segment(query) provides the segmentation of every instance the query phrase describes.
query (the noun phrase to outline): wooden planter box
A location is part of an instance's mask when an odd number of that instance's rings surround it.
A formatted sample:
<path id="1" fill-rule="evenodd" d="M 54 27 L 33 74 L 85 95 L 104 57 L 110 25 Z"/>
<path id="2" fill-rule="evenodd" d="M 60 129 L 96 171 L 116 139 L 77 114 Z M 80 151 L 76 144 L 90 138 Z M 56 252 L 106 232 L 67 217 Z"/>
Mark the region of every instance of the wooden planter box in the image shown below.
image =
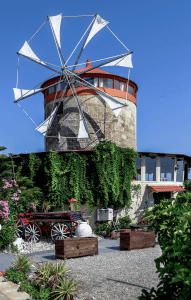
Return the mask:
<path id="1" fill-rule="evenodd" d="M 93 255 L 98 255 L 98 238 L 94 237 L 76 237 L 78 238 L 73 238 L 59 239 L 55 240 L 55 259 L 62 259 L 67 260 L 67 258 L 80 257 L 80 256 Z"/>
<path id="2" fill-rule="evenodd" d="M 126 232 L 130 233 L 131 231 L 131 229 L 118 229 L 120 230 L 115 230 L 112 232 L 111 233 L 111 238 L 120 238 L 120 233 L 125 232 L 126 234 Z"/>
<path id="3" fill-rule="evenodd" d="M 120 250 L 123 250 L 128 249 L 128 251 L 134 250 L 137 249 L 151 248 L 156 246 L 155 241 L 155 232 L 153 231 L 146 232 L 142 231 L 132 231 L 129 233 L 125 233 L 121 232 L 120 235 Z"/>

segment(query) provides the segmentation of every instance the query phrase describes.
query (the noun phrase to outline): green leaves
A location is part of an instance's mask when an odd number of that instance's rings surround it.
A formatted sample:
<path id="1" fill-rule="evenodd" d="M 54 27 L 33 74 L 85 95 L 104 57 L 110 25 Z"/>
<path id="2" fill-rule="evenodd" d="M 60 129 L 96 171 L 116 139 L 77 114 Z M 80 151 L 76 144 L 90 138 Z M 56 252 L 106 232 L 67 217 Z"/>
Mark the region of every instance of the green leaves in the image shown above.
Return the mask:
<path id="1" fill-rule="evenodd" d="M 37 272 L 39 273 L 39 278 L 40 278 L 39 282 L 47 282 L 51 276 L 52 275 L 56 275 L 65 276 L 68 271 L 69 273 L 69 267 L 65 267 L 65 263 L 60 263 L 59 265 L 58 261 L 55 267 L 53 263 L 47 261 L 46 264 L 44 264 L 38 268 Z"/>
<path id="2" fill-rule="evenodd" d="M 88 204 L 92 213 L 95 206 L 101 204 L 102 207 L 110 207 L 114 209 L 119 209 L 125 207 L 130 207 L 131 203 L 131 183 L 133 176 L 137 175 L 135 157 L 140 156 L 133 149 L 127 148 L 120 148 L 110 141 L 102 141 L 93 148 L 93 153 L 82 154 L 77 152 L 63 153 L 62 154 L 55 151 L 49 151 L 48 155 L 45 152 L 43 155 L 31 153 L 28 158 L 25 158 L 22 165 L 18 167 L 17 173 L 17 177 L 22 176 L 29 177 L 35 182 L 35 186 L 41 189 L 44 195 L 44 200 L 41 200 L 40 208 L 45 200 L 51 203 L 53 209 L 68 203 L 71 198 L 77 199 L 79 205 Z M 26 196 L 26 193 L 22 195 Z"/>
<path id="3" fill-rule="evenodd" d="M 11 269 L 6 270 L 5 275 L 7 276 L 8 280 L 12 281 L 13 282 L 18 284 L 20 281 L 24 281 L 26 278 L 24 273 L 13 268 L 9 268 Z"/>
<path id="4" fill-rule="evenodd" d="M 155 233 L 159 232 L 158 240 L 163 253 L 161 257 L 155 259 L 157 271 L 161 279 L 158 286 L 162 286 L 156 291 L 156 296 L 152 295 L 142 295 L 138 300 L 161 299 L 160 296 L 162 293 L 168 295 L 168 299 L 190 299 L 191 289 L 191 256 L 190 252 L 191 244 L 190 234 L 191 230 L 191 196 L 190 192 L 186 192 L 178 195 L 173 206 L 172 204 L 173 198 L 162 200 L 159 205 L 154 205 L 153 209 L 145 214 L 145 217 L 149 218 L 151 226 L 155 226 Z M 165 266 L 163 268 L 159 267 L 161 263 Z"/>
<path id="5" fill-rule="evenodd" d="M 33 283 L 34 284 L 31 284 L 27 281 L 23 281 L 20 286 L 18 290 L 19 292 L 24 291 L 29 294 L 32 299 L 39 300 L 52 300 L 52 298 L 50 294 L 51 288 L 45 288 L 41 286 L 40 289 L 39 289 L 37 285 Z"/>
<path id="6" fill-rule="evenodd" d="M 15 256 L 16 261 L 12 260 L 13 261 L 13 265 L 18 269 L 22 268 L 26 270 L 27 271 L 29 271 L 29 269 L 32 264 L 32 262 L 23 254 L 24 255 L 19 255 L 18 258 L 18 260 Z"/>
<path id="7" fill-rule="evenodd" d="M 55 294 L 55 296 L 58 296 L 54 299 L 56 300 L 65 295 L 67 295 L 69 300 L 70 299 L 72 298 L 69 296 L 73 296 L 75 292 L 78 292 L 82 290 L 72 290 L 78 283 L 73 284 L 73 280 L 75 279 L 68 280 L 68 279 L 63 280 L 65 281 L 59 280 L 59 282 L 61 285 L 62 286 L 57 285 L 57 289 L 53 290 L 51 293 L 51 294 Z"/>

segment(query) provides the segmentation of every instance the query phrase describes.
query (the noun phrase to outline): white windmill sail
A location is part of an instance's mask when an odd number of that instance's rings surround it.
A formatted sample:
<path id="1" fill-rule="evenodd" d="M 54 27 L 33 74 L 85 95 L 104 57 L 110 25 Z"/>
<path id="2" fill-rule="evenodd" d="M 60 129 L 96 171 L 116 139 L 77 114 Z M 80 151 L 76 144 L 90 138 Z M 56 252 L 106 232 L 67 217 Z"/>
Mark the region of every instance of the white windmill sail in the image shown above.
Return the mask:
<path id="1" fill-rule="evenodd" d="M 94 23 L 91 29 L 85 44 L 84 44 L 83 48 L 85 48 L 85 47 L 95 34 L 99 31 L 110 22 L 106 21 L 103 19 L 98 15 L 97 15 Z"/>
<path id="2" fill-rule="evenodd" d="M 41 64 L 45 65 L 45 63 L 40 60 L 35 54 L 27 42 L 25 41 L 24 45 L 23 46 L 18 53 L 18 54 L 23 55 L 32 59 L 36 61 L 41 63 Z"/>
<path id="3" fill-rule="evenodd" d="M 35 129 L 40 132 L 45 136 L 46 133 L 48 129 L 48 125 L 50 124 L 53 117 L 55 113 L 57 107 L 56 107 L 49 117 L 40 125 L 37 127 Z"/>
<path id="4" fill-rule="evenodd" d="M 125 106 L 124 104 L 120 102 L 115 99 L 111 99 L 113 98 L 111 96 L 103 95 L 104 94 L 97 92 L 99 91 L 96 91 L 99 96 L 102 97 L 103 101 L 104 99 L 113 111 L 116 117 L 118 116 L 120 112 Z"/>
<path id="5" fill-rule="evenodd" d="M 40 91 L 42 90 L 40 89 L 35 89 L 29 90 L 23 89 L 13 88 L 14 92 L 15 101 L 21 98 L 23 99 L 24 98 L 26 97 L 24 96 L 28 97 L 28 96 Z"/>
<path id="6" fill-rule="evenodd" d="M 60 37 L 60 28 L 61 24 L 62 14 L 60 14 L 55 16 L 49 17 L 49 22 L 50 20 L 52 30 L 55 35 L 57 41 L 60 48 L 61 48 Z"/>
<path id="7" fill-rule="evenodd" d="M 85 126 L 84 121 L 80 112 L 80 121 L 79 130 L 78 137 L 77 141 L 81 139 L 85 139 L 89 138 L 88 133 Z"/>
<path id="8" fill-rule="evenodd" d="M 132 54 L 128 55 L 127 53 L 127 55 L 121 58 L 115 60 L 111 62 L 105 64 L 100 67 L 111 66 L 121 66 L 131 68 L 133 68 L 132 61 Z"/>

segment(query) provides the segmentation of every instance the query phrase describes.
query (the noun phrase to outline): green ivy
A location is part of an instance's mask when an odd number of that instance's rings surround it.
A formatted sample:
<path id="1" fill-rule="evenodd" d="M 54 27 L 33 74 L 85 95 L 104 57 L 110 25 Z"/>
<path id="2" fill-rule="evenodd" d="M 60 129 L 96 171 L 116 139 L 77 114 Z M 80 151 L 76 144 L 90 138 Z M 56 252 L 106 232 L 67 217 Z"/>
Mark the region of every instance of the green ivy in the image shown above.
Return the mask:
<path id="1" fill-rule="evenodd" d="M 131 185 L 131 191 L 134 191 L 138 198 L 139 195 L 141 195 L 141 185 L 139 184 L 135 185 Z"/>
<path id="2" fill-rule="evenodd" d="M 120 148 L 110 141 L 102 141 L 93 148 L 93 153 L 83 154 L 76 152 L 68 152 L 61 154 L 55 151 L 49 151 L 49 153 L 37 154 L 31 153 L 28 158 L 25 158 L 21 167 L 21 176 L 28 176 L 30 173 L 30 178 L 35 182 L 35 186 L 39 187 L 44 194 L 44 197 L 53 205 L 52 209 L 68 204 L 70 199 L 74 198 L 78 200 L 78 206 L 88 204 L 92 213 L 95 206 L 110 207 L 116 210 L 126 206 L 130 208 L 131 202 L 131 184 L 133 177 L 137 175 L 135 157 L 139 156 L 137 152 L 129 148 Z"/>

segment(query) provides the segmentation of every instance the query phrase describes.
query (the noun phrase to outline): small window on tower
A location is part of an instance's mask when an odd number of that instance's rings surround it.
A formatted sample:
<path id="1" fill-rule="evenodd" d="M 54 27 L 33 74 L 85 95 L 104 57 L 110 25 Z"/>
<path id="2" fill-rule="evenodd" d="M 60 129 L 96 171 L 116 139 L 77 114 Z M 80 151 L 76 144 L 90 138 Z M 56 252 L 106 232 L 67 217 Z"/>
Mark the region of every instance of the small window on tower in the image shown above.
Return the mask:
<path id="1" fill-rule="evenodd" d="M 128 91 L 129 94 L 133 95 L 133 87 L 132 87 L 129 85 L 127 85 Z"/>
<path id="2" fill-rule="evenodd" d="M 126 83 L 122 82 L 121 81 L 120 86 L 121 91 L 125 91 L 125 84 Z"/>
<path id="3" fill-rule="evenodd" d="M 81 86 L 82 85 L 77 82 L 76 81 L 74 85 L 75 87 L 76 88 L 77 88 Z M 78 78 L 78 80 L 79 80 L 79 79 Z"/>
<path id="4" fill-rule="evenodd" d="M 115 80 L 115 89 L 119 89 L 119 81 Z"/>
<path id="5" fill-rule="evenodd" d="M 66 85 L 68 85 L 68 84 L 64 82 L 60 82 L 62 83 L 59 83 L 56 87 L 57 92 L 65 89 Z"/>
<path id="6" fill-rule="evenodd" d="M 63 113 L 63 101 L 62 101 L 59 106 L 58 110 L 57 111 L 57 115 L 59 115 Z M 57 104 L 58 106 L 58 103 Z"/>
<path id="7" fill-rule="evenodd" d="M 87 82 L 84 82 L 85 84 L 91 88 L 92 85 L 96 87 L 98 87 L 98 78 L 90 77 L 84 77 L 83 79 Z M 89 83 L 91 84 L 88 84 Z"/>
<path id="8" fill-rule="evenodd" d="M 54 86 L 50 87 L 48 90 L 48 94 L 50 94 L 54 92 Z"/>
<path id="9" fill-rule="evenodd" d="M 113 79 L 104 78 L 100 78 L 100 87 L 113 88 Z"/>

